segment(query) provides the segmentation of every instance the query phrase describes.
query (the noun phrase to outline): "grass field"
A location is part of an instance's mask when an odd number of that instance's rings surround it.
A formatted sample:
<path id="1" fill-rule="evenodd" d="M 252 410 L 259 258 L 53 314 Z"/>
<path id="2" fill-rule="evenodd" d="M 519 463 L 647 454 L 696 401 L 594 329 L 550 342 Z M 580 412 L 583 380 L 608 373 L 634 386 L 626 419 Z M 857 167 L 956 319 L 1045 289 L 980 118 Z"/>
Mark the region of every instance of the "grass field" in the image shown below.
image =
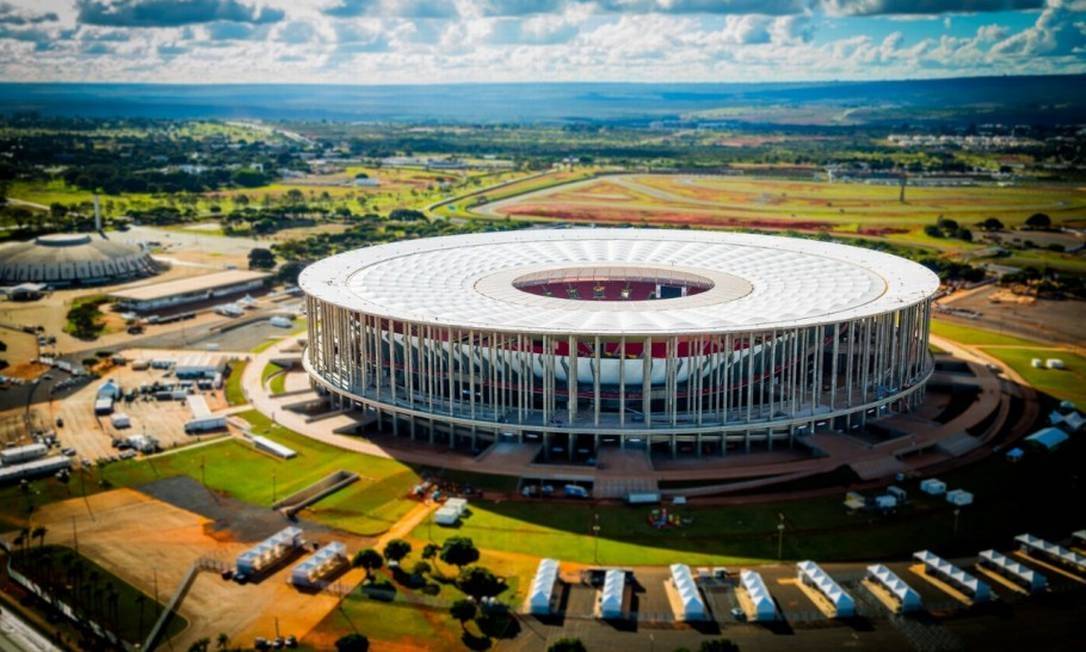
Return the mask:
<path id="1" fill-rule="evenodd" d="M 1008 364 L 1030 384 L 1040 391 L 1062 400 L 1069 400 L 1080 406 L 1086 405 L 1086 357 L 1066 350 L 1040 350 L 1035 346 L 1027 348 L 1009 347 L 989 347 L 981 346 L 982 350 Z M 1057 358 L 1064 361 L 1065 369 L 1034 368 L 1031 363 L 1033 358 Z"/>
<path id="2" fill-rule="evenodd" d="M 452 535 L 470 536 L 481 548 L 533 555 L 554 554 L 572 562 L 624 565 L 660 565 L 680 561 L 692 564 L 740 564 L 777 561 L 778 514 L 784 514 L 783 558 L 790 560 L 808 558 L 830 561 L 907 558 L 920 542 L 944 553 L 975 551 L 977 545 L 1005 545 L 1018 530 L 1058 531 L 1078 526 L 1059 505 L 1043 505 L 1045 492 L 1060 488 L 1086 455 L 1086 442 L 1078 442 L 1053 456 L 1032 452 L 1022 464 L 1010 464 L 996 454 L 977 464 L 939 476 L 952 485 L 974 492 L 978 501 L 962 513 L 957 536 L 953 532 L 953 511 L 943 500 L 922 498 L 914 481 L 906 484 L 913 501 L 899 515 L 847 514 L 840 495 L 794 502 L 728 507 L 674 508 L 677 514 L 694 519 L 688 527 L 656 530 L 647 524 L 650 508 L 616 507 L 596 508 L 575 503 L 552 505 L 536 501 L 472 502 L 470 514 L 458 528 L 445 528 L 425 522 L 413 531 L 413 539 L 442 541 Z M 598 545 L 590 530 L 598 513 L 600 529 Z M 1020 514 L 1012 523 L 1005 518 L 1006 513 Z"/>
<path id="3" fill-rule="evenodd" d="M 232 363 L 230 373 L 225 384 L 224 394 L 228 404 L 232 406 L 241 405 L 247 403 L 243 388 L 241 384 L 243 374 L 248 363 L 246 360 L 240 360 Z"/>
<path id="4" fill-rule="evenodd" d="M 931 324 L 931 333 L 965 345 L 990 345 L 1034 347 L 1042 345 L 1040 343 L 1011 335 L 980 328 L 937 319 L 932 319 Z"/>
<path id="5" fill-rule="evenodd" d="M 403 476 L 409 469 L 395 460 L 347 452 L 292 432 L 274 423 L 256 411 L 248 411 L 238 415 L 252 424 L 254 433 L 266 436 L 295 450 L 299 454 L 291 460 L 283 460 L 257 451 L 247 444 L 235 439 L 141 460 L 134 459 L 115 463 L 103 468 L 101 474 L 112 486 L 138 487 L 161 478 L 185 474 L 205 482 L 207 486 L 252 504 L 270 506 L 273 501 L 272 475 L 276 478 L 275 489 L 277 499 L 289 495 L 338 470 L 356 471 L 363 479 L 335 497 L 350 493 L 359 496 L 366 494 L 368 489 L 391 476 Z M 412 503 L 403 498 L 408 490 L 398 495 L 390 491 L 383 493 L 380 489 L 374 494 L 385 499 L 372 501 L 374 506 L 383 508 L 384 502 L 397 501 L 404 503 L 401 509 L 405 513 Z M 396 514 L 396 508 L 388 508 L 385 513 Z M 320 518 L 321 514 L 318 508 L 312 516 Z M 382 522 L 376 516 L 372 522 Z"/>

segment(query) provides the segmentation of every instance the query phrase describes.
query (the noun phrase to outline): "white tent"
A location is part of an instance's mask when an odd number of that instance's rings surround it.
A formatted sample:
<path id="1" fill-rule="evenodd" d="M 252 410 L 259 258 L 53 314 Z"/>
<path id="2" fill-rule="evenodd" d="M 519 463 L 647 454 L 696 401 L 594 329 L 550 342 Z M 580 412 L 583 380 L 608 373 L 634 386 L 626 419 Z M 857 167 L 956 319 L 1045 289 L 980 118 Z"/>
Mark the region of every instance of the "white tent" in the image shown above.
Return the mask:
<path id="1" fill-rule="evenodd" d="M 937 576 L 970 596 L 977 602 L 983 602 L 991 599 L 991 592 L 989 586 L 972 575 L 927 550 L 914 553 L 913 558 L 924 564 L 926 572 Z"/>
<path id="2" fill-rule="evenodd" d="M 551 601 L 559 570 L 559 564 L 557 560 L 546 558 L 540 561 L 530 588 L 528 601 L 530 613 L 537 615 L 547 615 L 551 613 Z"/>
<path id="3" fill-rule="evenodd" d="M 854 615 L 855 607 L 852 597 L 848 594 L 827 574 L 814 562 L 810 560 L 797 563 L 798 578 L 803 582 L 818 589 L 834 606 L 836 617 L 849 617 Z"/>
<path id="4" fill-rule="evenodd" d="M 967 506 L 973 503 L 974 497 L 972 493 L 961 489 L 955 489 L 946 493 L 945 498 L 947 502 L 956 506 Z"/>
<path id="5" fill-rule="evenodd" d="M 1024 534 L 1015 537 L 1015 541 L 1024 549 L 1031 554 L 1037 554 L 1061 565 L 1080 572 L 1086 572 L 1086 557 L 1067 549 L 1029 534 Z"/>
<path id="6" fill-rule="evenodd" d="M 688 566 L 684 564 L 673 564 L 669 567 L 671 574 L 671 580 L 681 602 L 683 611 L 683 618 L 687 621 L 704 620 L 707 616 L 706 606 L 701 596 Z"/>
<path id="7" fill-rule="evenodd" d="M 946 483 L 934 478 L 924 479 L 920 484 L 921 491 L 930 495 L 940 495 L 946 491 Z"/>
<path id="8" fill-rule="evenodd" d="M 625 585 L 625 572 L 617 569 L 611 569 L 606 571 L 604 584 L 600 599 L 600 617 L 606 619 L 620 618 L 624 617 L 623 608 Z"/>
<path id="9" fill-rule="evenodd" d="M 876 564 L 867 567 L 868 577 L 891 593 L 898 601 L 900 612 L 905 613 L 919 610 L 922 605 L 920 595 L 892 571 L 884 565 Z"/>
<path id="10" fill-rule="evenodd" d="M 753 619 L 757 621 L 769 621 L 776 620 L 777 614 L 774 602 L 760 574 L 750 570 L 742 570 L 740 574 L 741 581 L 753 605 L 754 610 Z"/>
<path id="11" fill-rule="evenodd" d="M 1017 581 L 1022 584 L 1031 592 L 1043 590 L 1048 585 L 1045 576 L 1021 564 L 994 550 L 986 550 L 979 553 L 979 561 L 980 565 L 990 568 L 1001 574 Z"/>

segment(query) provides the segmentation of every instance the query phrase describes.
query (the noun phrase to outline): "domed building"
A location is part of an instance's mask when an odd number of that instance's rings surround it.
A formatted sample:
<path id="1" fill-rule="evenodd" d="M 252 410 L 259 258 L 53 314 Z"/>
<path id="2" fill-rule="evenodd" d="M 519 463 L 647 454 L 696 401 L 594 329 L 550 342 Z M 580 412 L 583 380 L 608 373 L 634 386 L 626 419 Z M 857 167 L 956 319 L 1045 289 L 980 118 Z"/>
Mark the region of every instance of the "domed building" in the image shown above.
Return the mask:
<path id="1" fill-rule="evenodd" d="M 113 241 L 97 233 L 46 234 L 30 241 L 0 244 L 0 284 L 42 283 L 54 287 L 111 284 L 157 273 L 160 269 L 146 248 Z"/>

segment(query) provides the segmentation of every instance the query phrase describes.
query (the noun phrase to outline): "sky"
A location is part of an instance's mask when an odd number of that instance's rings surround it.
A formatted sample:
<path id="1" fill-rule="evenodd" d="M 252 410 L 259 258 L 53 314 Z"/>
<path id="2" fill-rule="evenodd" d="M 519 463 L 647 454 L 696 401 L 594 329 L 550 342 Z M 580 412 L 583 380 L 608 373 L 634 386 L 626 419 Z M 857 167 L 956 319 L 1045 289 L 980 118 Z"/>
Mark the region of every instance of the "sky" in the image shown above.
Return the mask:
<path id="1" fill-rule="evenodd" d="M 687 82 L 795 81 L 845 79 L 892 79 L 1015 74 L 1086 73 L 1086 0 L 0 0 L 0 81 L 207 83 L 328 83 L 371 84 L 564 81 Z"/>

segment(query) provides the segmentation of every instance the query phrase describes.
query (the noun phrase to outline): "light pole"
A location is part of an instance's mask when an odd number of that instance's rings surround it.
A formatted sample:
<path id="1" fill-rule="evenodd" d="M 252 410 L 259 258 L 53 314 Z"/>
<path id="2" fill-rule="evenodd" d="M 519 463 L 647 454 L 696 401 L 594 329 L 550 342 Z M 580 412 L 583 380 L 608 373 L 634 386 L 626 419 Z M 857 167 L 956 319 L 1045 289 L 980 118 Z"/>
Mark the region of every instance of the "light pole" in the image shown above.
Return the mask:
<path id="1" fill-rule="evenodd" d="M 777 527 L 778 531 L 778 560 L 783 560 L 783 535 L 785 528 L 784 521 L 784 517 L 783 513 L 779 513 L 779 523 Z"/>
<path id="2" fill-rule="evenodd" d="M 953 535 L 955 537 L 957 536 L 960 512 L 960 508 L 956 508 L 953 513 L 954 514 Z"/>
<path id="3" fill-rule="evenodd" d="M 598 555 L 599 535 L 600 529 L 598 513 L 594 513 L 594 523 L 592 527 L 594 538 L 594 560 L 597 565 L 599 562 Z"/>

